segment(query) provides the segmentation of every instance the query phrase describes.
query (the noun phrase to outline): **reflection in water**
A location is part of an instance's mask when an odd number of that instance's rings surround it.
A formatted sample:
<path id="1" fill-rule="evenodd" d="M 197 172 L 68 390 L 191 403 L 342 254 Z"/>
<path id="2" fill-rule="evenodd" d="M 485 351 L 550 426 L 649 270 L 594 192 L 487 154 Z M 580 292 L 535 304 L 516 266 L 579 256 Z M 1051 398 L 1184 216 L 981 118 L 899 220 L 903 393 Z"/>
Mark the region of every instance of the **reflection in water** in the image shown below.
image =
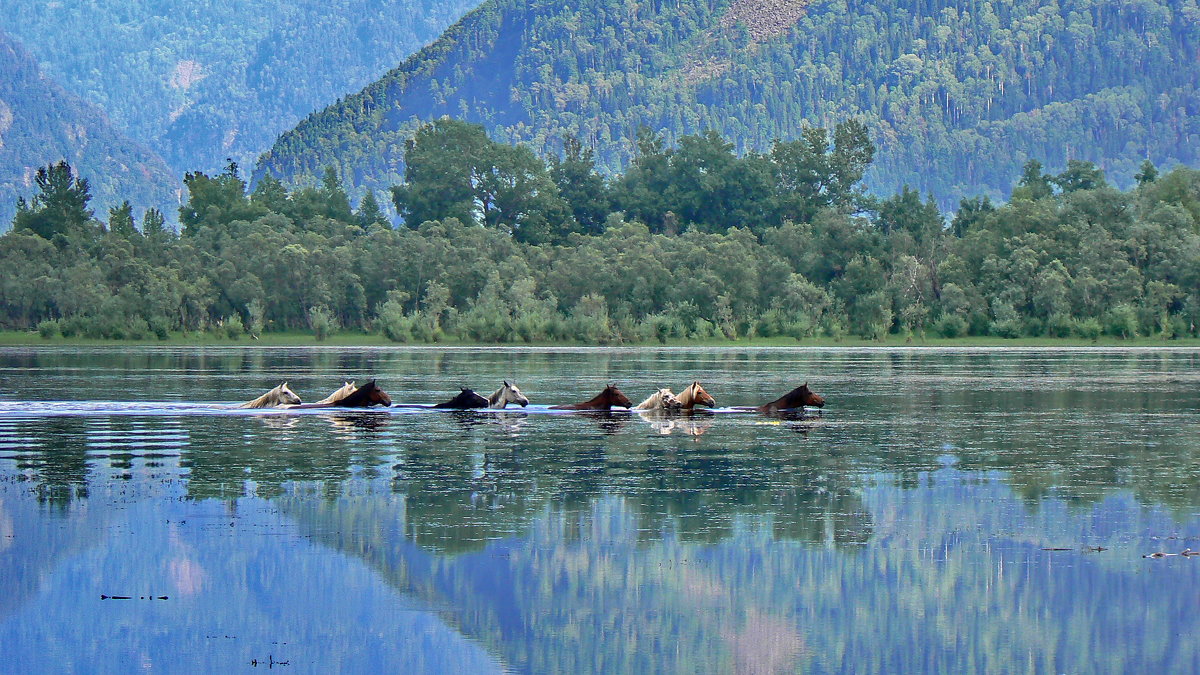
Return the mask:
<path id="1" fill-rule="evenodd" d="M 806 376 L 830 401 L 822 415 L 682 414 L 392 411 L 207 416 L 160 413 L 42 417 L 6 412 L 0 419 L 0 637 L 15 670 L 54 670 L 61 663 L 112 664 L 111 669 L 227 670 L 273 654 L 305 669 L 470 672 L 1119 671 L 1188 667 L 1198 662 L 1197 619 L 1190 605 L 1200 588 L 1191 558 L 1141 559 L 1147 551 L 1200 549 L 1200 460 L 1194 402 L 1200 358 L 1189 352 L 964 352 L 655 350 L 599 351 L 266 350 L 58 351 L 0 351 L 0 391 L 76 392 L 90 401 L 117 400 L 137 390 L 156 400 L 235 401 L 284 372 L 302 396 L 349 372 L 374 372 L 405 400 L 435 400 L 447 380 L 482 381 L 515 376 L 537 400 L 573 400 L 612 379 L 637 385 L 665 373 L 704 383 L 724 404 L 747 405 Z M 161 593 L 172 599 L 156 604 L 100 602 L 100 595 Z"/>
<path id="2" fill-rule="evenodd" d="M 711 412 L 700 410 L 659 410 L 637 411 L 636 413 L 641 420 L 648 423 L 653 431 L 661 435 L 668 435 L 677 431 L 684 435 L 693 436 L 700 436 L 707 432 L 714 424 L 714 416 Z"/>

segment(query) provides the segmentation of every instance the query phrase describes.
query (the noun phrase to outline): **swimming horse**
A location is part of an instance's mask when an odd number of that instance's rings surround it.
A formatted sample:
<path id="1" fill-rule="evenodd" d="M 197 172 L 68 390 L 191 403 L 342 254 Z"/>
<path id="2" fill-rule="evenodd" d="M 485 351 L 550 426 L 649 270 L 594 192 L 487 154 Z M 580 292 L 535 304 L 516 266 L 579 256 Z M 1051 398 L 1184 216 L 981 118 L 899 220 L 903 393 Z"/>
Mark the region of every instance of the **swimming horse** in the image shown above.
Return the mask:
<path id="1" fill-rule="evenodd" d="M 609 384 L 602 392 L 590 400 L 573 404 L 551 406 L 550 409 L 561 410 L 609 410 L 614 406 L 632 408 L 633 404 L 614 384 Z"/>
<path id="2" fill-rule="evenodd" d="M 453 409 L 462 410 L 482 408 L 486 408 L 490 405 L 488 399 L 468 388 L 462 388 L 462 392 L 450 400 L 431 406 L 433 409 Z"/>
<path id="3" fill-rule="evenodd" d="M 682 406 L 680 401 L 668 388 L 661 388 L 632 409 L 642 411 L 649 410 L 679 410 Z"/>
<path id="4" fill-rule="evenodd" d="M 287 405 L 293 405 L 302 403 L 300 397 L 290 390 L 287 382 L 284 382 L 251 401 L 242 404 L 236 407 L 243 409 L 255 409 L 277 407 Z"/>
<path id="5" fill-rule="evenodd" d="M 685 410 L 692 410 L 697 405 L 703 405 L 709 407 L 716 407 L 715 399 L 705 391 L 698 381 L 693 381 L 693 383 L 684 389 L 677 397 L 681 408 Z"/>
<path id="6" fill-rule="evenodd" d="M 769 414 L 787 410 L 808 407 L 823 408 L 825 401 L 824 397 L 810 390 L 807 382 L 777 399 L 753 409 L 759 412 Z"/>
<path id="7" fill-rule="evenodd" d="M 516 386 L 505 380 L 501 388 L 488 397 L 487 402 L 487 407 L 491 409 L 503 409 L 510 403 L 518 404 L 524 407 L 528 405 L 529 401 Z"/>

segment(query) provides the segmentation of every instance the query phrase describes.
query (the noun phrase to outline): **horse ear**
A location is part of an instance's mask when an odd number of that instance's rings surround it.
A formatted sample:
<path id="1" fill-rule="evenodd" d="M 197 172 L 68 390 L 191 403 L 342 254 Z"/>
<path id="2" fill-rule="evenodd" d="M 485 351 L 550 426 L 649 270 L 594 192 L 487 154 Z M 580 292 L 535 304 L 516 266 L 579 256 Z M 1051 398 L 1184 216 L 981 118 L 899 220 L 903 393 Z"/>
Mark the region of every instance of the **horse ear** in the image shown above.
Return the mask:
<path id="1" fill-rule="evenodd" d="M 507 388 L 511 388 L 512 385 L 506 380 L 503 380 L 503 386 Z"/>
<path id="2" fill-rule="evenodd" d="M 808 386 L 808 382 L 806 380 L 802 386 L 806 387 Z"/>

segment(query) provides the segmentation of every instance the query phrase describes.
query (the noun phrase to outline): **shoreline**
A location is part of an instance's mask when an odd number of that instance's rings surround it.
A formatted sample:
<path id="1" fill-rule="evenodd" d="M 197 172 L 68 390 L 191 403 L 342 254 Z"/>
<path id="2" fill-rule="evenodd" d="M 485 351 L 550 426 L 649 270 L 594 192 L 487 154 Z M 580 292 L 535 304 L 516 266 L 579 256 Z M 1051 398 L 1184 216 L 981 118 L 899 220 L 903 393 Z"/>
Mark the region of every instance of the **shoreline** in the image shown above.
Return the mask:
<path id="1" fill-rule="evenodd" d="M 1165 339 L 1158 337 L 1143 337 L 1128 339 L 1105 337 L 1095 340 L 1043 337 L 1025 338 L 972 337 L 958 338 L 889 336 L 882 340 L 870 340 L 856 337 L 795 339 L 786 337 L 727 339 L 674 339 L 663 342 L 655 341 L 627 342 L 615 344 L 587 344 L 573 341 L 543 342 L 484 343 L 451 339 L 438 342 L 392 342 L 382 335 L 352 332 L 339 333 L 320 341 L 307 332 L 268 333 L 256 340 L 246 336 L 236 339 L 222 338 L 207 334 L 173 334 L 168 339 L 128 340 L 65 337 L 44 338 L 34 331 L 0 331 L 0 347 L 204 347 L 227 348 L 273 348 L 277 347 L 322 348 L 354 347 L 444 349 L 497 348 L 560 348 L 567 349 L 590 348 L 612 349 L 635 348 L 858 348 L 873 349 L 974 348 L 1133 348 L 1200 349 L 1200 338 Z"/>

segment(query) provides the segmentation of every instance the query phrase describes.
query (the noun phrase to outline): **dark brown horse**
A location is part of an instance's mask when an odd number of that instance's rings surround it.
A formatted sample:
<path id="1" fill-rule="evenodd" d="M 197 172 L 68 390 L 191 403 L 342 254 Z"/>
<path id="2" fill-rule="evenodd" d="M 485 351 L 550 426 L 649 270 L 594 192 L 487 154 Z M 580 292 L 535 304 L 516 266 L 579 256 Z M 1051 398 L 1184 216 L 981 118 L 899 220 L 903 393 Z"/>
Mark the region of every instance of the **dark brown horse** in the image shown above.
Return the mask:
<path id="1" fill-rule="evenodd" d="M 609 384 L 602 392 L 595 397 L 585 402 L 565 405 L 551 406 L 550 409 L 561 410 L 610 410 L 613 406 L 631 408 L 633 404 L 614 384 Z"/>
<path id="2" fill-rule="evenodd" d="M 798 388 L 794 389 L 778 399 L 755 408 L 760 413 L 776 413 L 781 411 L 806 407 L 813 407 L 822 408 L 825 403 L 824 397 L 810 390 L 806 382 Z"/>
<path id="3" fill-rule="evenodd" d="M 462 410 L 482 408 L 488 408 L 488 399 L 480 395 L 468 388 L 463 388 L 460 394 L 449 400 L 432 406 L 432 408 L 439 409 L 453 409 Z"/>
<path id="4" fill-rule="evenodd" d="M 332 405 L 338 407 L 370 407 L 376 405 L 381 405 L 387 407 L 392 405 L 392 400 L 383 390 L 379 388 L 374 379 L 368 382 Z"/>

